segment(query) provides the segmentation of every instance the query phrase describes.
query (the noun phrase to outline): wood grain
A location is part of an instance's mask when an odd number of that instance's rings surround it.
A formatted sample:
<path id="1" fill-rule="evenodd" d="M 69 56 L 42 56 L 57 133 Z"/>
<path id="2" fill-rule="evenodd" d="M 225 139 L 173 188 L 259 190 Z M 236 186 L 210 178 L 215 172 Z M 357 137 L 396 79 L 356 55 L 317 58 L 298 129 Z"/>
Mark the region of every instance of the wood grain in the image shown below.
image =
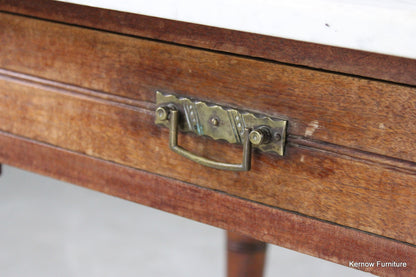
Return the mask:
<path id="1" fill-rule="evenodd" d="M 396 84 L 392 82 L 415 85 L 416 61 L 232 31 L 47 1 L 0 1 L 0 34 L 2 45 L 0 54 L 0 162 L 32 170 L 110 194 L 273 243 L 348 266 L 351 261 L 407 262 L 406 268 L 360 268 L 384 276 L 416 276 L 416 232 L 414 228 L 416 221 L 416 158 L 415 139 L 416 91 L 414 87 Z M 170 151 L 167 144 L 167 130 L 153 125 L 154 93 L 156 89 L 289 119 L 289 144 L 286 157 L 282 158 L 255 151 L 252 171 L 243 173 L 225 172 L 202 167 L 180 157 Z M 181 135 L 179 144 L 203 156 L 230 162 L 239 160 L 242 148 L 190 135 Z M 362 76 L 358 77 L 311 69 L 317 68 Z M 288 66 L 284 62 L 302 66 Z"/>
<path id="2" fill-rule="evenodd" d="M 0 132 L 0 162 L 36 172 L 149 206 L 215 226 L 233 231 L 237 231 L 263 241 L 275 244 L 310 255 L 348 266 L 350 261 L 391 261 L 406 262 L 408 267 L 402 268 L 368 267 L 359 269 L 367 271 L 380 276 L 416 276 L 416 247 L 345 227 L 314 219 L 238 198 L 219 192 L 197 186 L 106 161 L 2 132 Z"/>
<path id="3" fill-rule="evenodd" d="M 286 63 L 344 73 L 412 85 L 416 85 L 416 61 L 411 59 L 323 45 L 273 37 L 206 26 L 128 13 L 113 11 L 46 0 L 0 0 L 0 10 L 27 15 L 70 24 L 79 25 L 101 30 L 137 36 L 219 51 L 271 60 Z"/>
<path id="4" fill-rule="evenodd" d="M 227 232 L 227 277 L 261 277 L 263 276 L 267 244 L 265 243 L 235 232 Z"/>
<path id="5" fill-rule="evenodd" d="M 209 188 L 224 191 L 233 195 L 281 208 L 414 244 L 416 236 L 415 224 L 416 214 L 416 196 L 415 192 L 416 174 L 404 173 L 393 168 L 354 159 L 322 150 L 293 145 L 287 148 L 287 155 L 283 158 L 254 151 L 254 159 L 251 171 L 238 173 L 215 170 L 198 165 L 170 151 L 168 144 L 168 129 L 153 125 L 153 112 L 146 109 L 36 83 L 3 76 L 0 80 L 0 122 L 1 130 L 47 143 L 78 152 Z M 228 162 L 237 161 L 241 158 L 241 147 L 189 135 L 180 135 L 180 145 L 201 155 L 213 159 L 222 159 Z"/>
<path id="6" fill-rule="evenodd" d="M 416 162 L 415 134 L 416 130 L 416 88 L 403 86 L 272 63 L 215 53 L 108 33 L 5 14 L 0 15 L 0 35 L 2 39 L 2 54 L 0 58 L 0 65 L 4 68 L 142 101 L 154 102 L 154 91 L 171 92 L 212 102 L 255 111 L 272 116 L 288 118 L 290 134 L 409 161 Z"/>

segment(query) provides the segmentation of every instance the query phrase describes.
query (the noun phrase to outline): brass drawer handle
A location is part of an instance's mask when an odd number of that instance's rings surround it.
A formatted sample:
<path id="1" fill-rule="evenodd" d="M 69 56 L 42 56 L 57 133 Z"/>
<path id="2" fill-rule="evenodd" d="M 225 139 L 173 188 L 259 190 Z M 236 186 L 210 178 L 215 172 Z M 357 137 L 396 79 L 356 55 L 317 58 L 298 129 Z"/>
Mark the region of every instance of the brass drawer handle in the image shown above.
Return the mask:
<path id="1" fill-rule="evenodd" d="M 209 167 L 223 170 L 238 171 L 246 171 L 250 170 L 251 166 L 251 143 L 249 139 L 249 129 L 245 129 L 243 136 L 243 159 L 241 164 L 232 164 L 220 162 L 208 159 L 197 155 L 179 146 L 177 142 L 178 138 L 178 132 L 179 112 L 176 110 L 159 107 L 156 114 L 162 115 L 166 114 L 168 118 L 169 122 L 169 146 L 174 152 L 202 165 Z"/>
<path id="2" fill-rule="evenodd" d="M 156 104 L 157 106 L 155 123 L 169 128 L 169 146 L 175 152 L 191 160 L 208 167 L 225 170 L 238 171 L 248 171 L 251 167 L 251 151 L 253 146 L 262 151 L 277 153 L 279 155 L 283 155 L 286 136 L 286 129 L 287 121 L 280 119 L 274 119 L 232 109 L 224 108 L 217 105 L 209 105 L 200 101 L 194 101 L 187 98 L 180 98 L 173 95 L 164 95 L 160 92 L 156 92 Z M 178 145 L 178 131 L 188 132 L 192 132 L 196 134 L 243 145 L 243 155 L 241 164 L 233 164 L 220 162 L 208 159 L 197 155 L 185 149 Z"/>

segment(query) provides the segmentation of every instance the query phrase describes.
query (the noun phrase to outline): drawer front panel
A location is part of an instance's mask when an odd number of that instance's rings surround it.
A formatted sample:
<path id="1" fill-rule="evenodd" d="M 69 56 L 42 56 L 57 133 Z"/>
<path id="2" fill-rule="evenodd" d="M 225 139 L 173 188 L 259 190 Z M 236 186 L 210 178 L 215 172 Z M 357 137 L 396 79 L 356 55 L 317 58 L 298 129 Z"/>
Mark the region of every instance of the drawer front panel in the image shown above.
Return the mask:
<path id="1" fill-rule="evenodd" d="M 153 111 L 144 105 L 140 106 L 131 103 L 116 101 L 105 94 L 93 92 L 87 95 L 87 91 L 66 85 L 55 84 L 26 76 L 13 74 L 2 71 L 0 82 L 0 122 L 1 130 L 96 157 L 209 188 L 288 210 L 414 244 L 416 235 L 414 227 L 416 215 L 415 191 L 416 177 L 409 169 L 392 168 L 388 166 L 354 158 L 328 151 L 299 145 L 293 142 L 288 145 L 285 158 L 254 151 L 252 170 L 248 172 L 226 172 L 200 166 L 170 151 L 168 144 L 168 130 L 155 125 Z M 219 157 L 230 163 L 241 159 L 241 147 L 187 134 L 180 136 L 180 143 L 187 149 L 192 149 L 198 154 L 215 159 Z"/>
<path id="2" fill-rule="evenodd" d="M 0 67 L 33 75 L 150 103 L 154 102 L 155 90 L 178 94 L 224 105 L 258 112 L 279 118 L 283 117 L 289 119 L 289 134 L 393 158 L 416 162 L 415 136 L 416 126 L 416 93 L 414 88 L 405 86 L 303 68 L 223 54 L 82 28 L 5 14 L 0 14 L 0 33 L 2 40 L 2 54 L 0 58 Z"/>

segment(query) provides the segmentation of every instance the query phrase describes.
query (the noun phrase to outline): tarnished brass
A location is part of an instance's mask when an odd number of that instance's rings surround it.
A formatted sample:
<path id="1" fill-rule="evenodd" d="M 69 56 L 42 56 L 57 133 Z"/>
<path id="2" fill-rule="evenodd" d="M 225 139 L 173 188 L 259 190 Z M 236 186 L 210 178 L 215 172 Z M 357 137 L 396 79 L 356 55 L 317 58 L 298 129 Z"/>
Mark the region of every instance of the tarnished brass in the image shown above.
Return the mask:
<path id="1" fill-rule="evenodd" d="M 168 110 L 166 108 L 162 107 L 158 107 L 156 110 L 156 115 L 159 120 L 164 120 L 168 119 Z"/>
<path id="2" fill-rule="evenodd" d="M 178 130 L 178 126 L 179 116 L 177 110 L 170 111 L 170 116 L 169 120 L 170 124 L 169 143 L 170 148 L 175 152 L 193 161 L 206 166 L 218 169 L 236 171 L 246 171 L 250 170 L 251 166 L 251 144 L 248 138 L 249 136 L 249 130 L 245 129 L 243 136 L 243 156 L 241 164 L 232 164 L 219 162 L 208 159 L 194 154 L 181 147 L 177 144 Z"/>
<path id="3" fill-rule="evenodd" d="M 271 138 L 271 135 L 268 127 L 266 126 L 261 126 L 256 129 L 250 132 L 249 137 L 251 143 L 255 145 L 259 145 L 269 143 Z"/>
<path id="4" fill-rule="evenodd" d="M 238 171 L 246 171 L 250 169 L 251 161 L 251 147 L 253 146 L 263 151 L 273 152 L 283 156 L 284 152 L 284 147 L 286 135 L 286 127 L 287 121 L 279 119 L 272 119 L 268 117 L 256 116 L 251 113 L 243 112 L 233 109 L 225 109 L 217 105 L 209 105 L 203 102 L 197 101 L 193 101 L 187 98 L 179 98 L 173 95 L 164 95 L 160 92 L 156 92 L 156 104 L 157 106 L 155 123 L 163 125 L 170 129 L 170 137 L 169 144 L 171 149 L 177 153 L 203 165 L 219 169 Z M 207 159 L 196 155 L 188 151 L 177 145 L 177 139 L 178 131 L 191 132 L 201 135 L 208 136 L 214 139 L 221 139 L 233 143 L 243 144 L 243 160 L 241 164 L 233 164 L 223 163 Z"/>

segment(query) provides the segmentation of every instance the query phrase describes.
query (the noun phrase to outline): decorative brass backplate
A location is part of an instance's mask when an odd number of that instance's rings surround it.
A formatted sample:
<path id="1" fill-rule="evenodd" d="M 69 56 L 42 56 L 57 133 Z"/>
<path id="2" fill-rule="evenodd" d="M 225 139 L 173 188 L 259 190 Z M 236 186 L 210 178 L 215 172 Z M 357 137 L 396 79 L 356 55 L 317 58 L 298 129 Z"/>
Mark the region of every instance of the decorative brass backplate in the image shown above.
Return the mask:
<path id="1" fill-rule="evenodd" d="M 165 95 L 160 92 L 156 92 L 156 104 L 158 108 L 167 108 L 176 110 L 180 113 L 179 126 L 179 130 L 185 132 L 192 132 L 196 134 L 210 137 L 217 140 L 221 139 L 231 143 L 242 144 L 245 129 L 255 130 L 250 133 L 250 140 L 254 147 L 266 152 L 273 152 L 283 156 L 286 136 L 286 132 L 287 120 L 275 119 L 267 117 L 255 115 L 250 113 L 222 107 L 217 105 L 212 105 L 199 101 L 194 101 L 187 98 L 177 97 L 173 95 Z M 169 122 L 163 118 L 163 114 L 156 117 L 155 123 L 163 125 L 169 128 Z"/>

